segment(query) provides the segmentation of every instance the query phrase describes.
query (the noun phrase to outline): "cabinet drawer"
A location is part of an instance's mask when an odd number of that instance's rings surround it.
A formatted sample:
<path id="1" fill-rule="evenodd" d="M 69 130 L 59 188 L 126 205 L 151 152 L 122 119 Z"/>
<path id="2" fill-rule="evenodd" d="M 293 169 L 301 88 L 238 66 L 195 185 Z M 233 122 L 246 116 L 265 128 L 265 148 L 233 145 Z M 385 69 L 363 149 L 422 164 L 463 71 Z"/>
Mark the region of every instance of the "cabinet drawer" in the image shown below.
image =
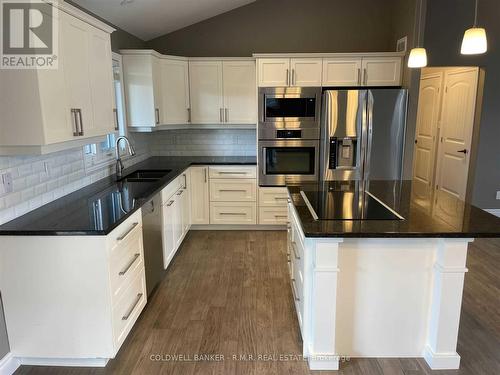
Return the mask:
<path id="1" fill-rule="evenodd" d="M 186 184 L 187 172 L 185 172 L 179 176 L 171 182 L 163 189 L 161 193 L 162 203 L 163 204 L 167 203 L 170 199 L 180 188 L 185 186 Z"/>
<path id="2" fill-rule="evenodd" d="M 237 178 L 246 179 L 250 178 L 255 179 L 256 177 L 256 166 L 209 166 L 209 175 L 211 179 L 228 179 L 228 178 L 232 179 Z"/>
<path id="3" fill-rule="evenodd" d="M 210 181 L 210 201 L 229 202 L 256 202 L 256 180 L 252 179 L 216 179 Z"/>
<path id="4" fill-rule="evenodd" d="M 111 249 L 121 242 L 123 242 L 128 235 L 137 227 L 142 227 L 142 214 L 140 209 L 127 219 L 110 233 L 107 237 L 108 248 Z"/>
<path id="5" fill-rule="evenodd" d="M 133 275 L 132 281 L 121 296 L 117 304 L 112 311 L 113 333 L 115 344 L 115 349 L 117 352 L 146 304 L 147 300 L 144 270 L 143 268 L 137 270 Z"/>
<path id="6" fill-rule="evenodd" d="M 282 207 L 286 208 L 287 206 L 288 195 L 287 188 L 279 187 L 259 187 L 259 206 L 261 207 L 263 206 Z"/>
<path id="7" fill-rule="evenodd" d="M 286 207 L 259 207 L 259 224 L 264 225 L 286 225 L 288 221 L 288 212 Z"/>
<path id="8" fill-rule="evenodd" d="M 253 202 L 242 202 L 238 203 L 232 202 L 212 202 L 210 205 L 210 224 L 235 224 L 233 225 L 242 224 L 256 224 L 256 204 Z"/>
<path id="9" fill-rule="evenodd" d="M 124 239 L 111 249 L 110 256 L 110 280 L 113 303 L 115 303 L 117 297 L 126 285 L 128 285 L 132 276 L 137 269 L 144 267 L 143 241 L 142 230 L 142 226 L 138 225 L 128 233 Z"/>

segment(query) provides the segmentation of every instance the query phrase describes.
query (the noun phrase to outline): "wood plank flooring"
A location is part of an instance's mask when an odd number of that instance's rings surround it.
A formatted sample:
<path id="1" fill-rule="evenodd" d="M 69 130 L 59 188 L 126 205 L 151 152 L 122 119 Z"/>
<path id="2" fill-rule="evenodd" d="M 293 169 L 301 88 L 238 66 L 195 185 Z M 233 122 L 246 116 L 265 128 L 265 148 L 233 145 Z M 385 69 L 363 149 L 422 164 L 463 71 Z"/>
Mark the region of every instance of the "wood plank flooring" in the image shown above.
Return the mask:
<path id="1" fill-rule="evenodd" d="M 116 358 L 103 369 L 42 367 L 22 366 L 15 374 L 69 374 L 73 375 L 134 374 L 306 374 L 373 375 L 420 375 L 429 374 L 452 375 L 500 375 L 500 240 L 478 240 L 471 245 L 468 262 L 469 272 L 466 276 L 458 349 L 462 359 L 461 369 L 456 371 L 431 371 L 422 359 L 354 359 L 342 364 L 339 372 L 309 372 L 306 362 L 300 360 L 280 361 L 246 360 L 238 355 L 285 354 L 296 360 L 301 354 L 301 343 L 289 285 L 285 256 L 286 232 L 232 231 L 191 231 L 171 265 L 165 278 L 149 302 Z M 168 360 L 168 355 L 183 355 L 185 359 L 193 359 L 195 354 L 224 354 L 225 360 L 206 361 Z M 165 360 L 151 360 L 152 354 Z"/>

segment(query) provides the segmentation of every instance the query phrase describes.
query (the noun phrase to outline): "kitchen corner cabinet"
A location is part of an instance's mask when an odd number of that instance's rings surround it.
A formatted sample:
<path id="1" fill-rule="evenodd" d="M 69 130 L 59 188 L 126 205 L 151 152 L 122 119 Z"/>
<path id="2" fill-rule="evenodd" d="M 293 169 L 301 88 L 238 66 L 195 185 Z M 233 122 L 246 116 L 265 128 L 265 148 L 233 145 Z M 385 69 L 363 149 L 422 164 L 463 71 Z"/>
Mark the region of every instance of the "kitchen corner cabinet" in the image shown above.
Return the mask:
<path id="1" fill-rule="evenodd" d="M 191 222 L 193 225 L 200 224 L 202 225 L 210 223 L 210 211 L 209 188 L 209 183 L 208 166 L 196 166 L 189 169 L 191 191 L 190 189 L 191 205 Z"/>
<path id="2" fill-rule="evenodd" d="M 191 122 L 197 124 L 256 124 L 256 119 L 255 61 L 251 60 L 229 60 L 219 61 L 209 60 L 205 61 L 195 60 L 189 62 L 189 71 L 191 106 Z"/>
<path id="3" fill-rule="evenodd" d="M 113 86 L 110 34 L 113 29 L 68 5 L 59 5 L 60 9 L 58 23 L 59 31 L 59 54 L 58 69 L 50 70 L 0 70 L 0 86 L 9 95 L 3 95 L 0 100 L 0 110 L 2 114 L 2 123 L 0 127 L 0 154 L 40 154 L 72 147 L 87 143 L 86 139 L 103 136 L 115 130 L 113 106 Z"/>
<path id="4" fill-rule="evenodd" d="M 123 54 L 122 58 L 123 64 L 124 92 L 125 91 L 127 114 L 128 127 L 154 127 L 160 124 L 163 113 L 163 103 L 161 97 L 161 72 L 161 63 L 159 58 L 151 53 L 143 53 L 139 54 Z"/>
<path id="5" fill-rule="evenodd" d="M 309 58 L 264 58 L 258 59 L 258 87 L 295 86 L 301 87 L 312 86 L 321 86 L 322 78 L 322 58 Z"/>

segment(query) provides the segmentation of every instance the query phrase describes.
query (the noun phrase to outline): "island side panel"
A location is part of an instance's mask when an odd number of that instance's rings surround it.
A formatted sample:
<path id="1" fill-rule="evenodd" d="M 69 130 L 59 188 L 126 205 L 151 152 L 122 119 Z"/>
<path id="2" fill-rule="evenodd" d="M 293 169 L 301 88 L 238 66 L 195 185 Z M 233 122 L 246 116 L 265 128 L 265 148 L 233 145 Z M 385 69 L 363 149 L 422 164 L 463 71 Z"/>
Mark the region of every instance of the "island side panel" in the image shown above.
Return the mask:
<path id="1" fill-rule="evenodd" d="M 432 370 L 458 369 L 460 365 L 460 356 L 456 351 L 463 293 L 464 278 L 467 271 L 466 264 L 468 245 L 473 239 L 440 239 L 437 245 L 435 261 L 430 312 L 426 347 L 424 353 L 424 358 Z"/>

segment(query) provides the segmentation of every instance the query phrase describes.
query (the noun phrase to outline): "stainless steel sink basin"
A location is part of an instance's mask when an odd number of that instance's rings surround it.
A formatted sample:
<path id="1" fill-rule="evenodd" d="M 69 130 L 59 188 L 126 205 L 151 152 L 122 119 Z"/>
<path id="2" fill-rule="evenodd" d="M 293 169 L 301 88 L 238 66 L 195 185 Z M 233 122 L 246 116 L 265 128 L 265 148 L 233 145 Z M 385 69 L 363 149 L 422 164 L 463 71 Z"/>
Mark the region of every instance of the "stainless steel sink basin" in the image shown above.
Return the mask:
<path id="1" fill-rule="evenodd" d="M 132 173 L 131 173 L 123 178 L 122 181 L 133 182 L 152 182 L 157 181 L 161 179 L 171 172 L 171 170 L 138 170 Z"/>

